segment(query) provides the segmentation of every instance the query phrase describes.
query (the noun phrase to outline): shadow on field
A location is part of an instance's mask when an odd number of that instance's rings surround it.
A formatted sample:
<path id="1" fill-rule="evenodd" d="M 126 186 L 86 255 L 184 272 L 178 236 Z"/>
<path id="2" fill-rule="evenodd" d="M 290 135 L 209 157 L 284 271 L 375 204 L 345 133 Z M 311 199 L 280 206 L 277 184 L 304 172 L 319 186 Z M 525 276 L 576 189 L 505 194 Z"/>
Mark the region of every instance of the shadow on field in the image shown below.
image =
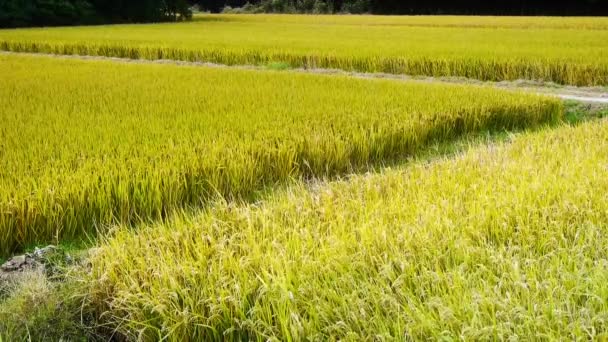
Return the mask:
<path id="1" fill-rule="evenodd" d="M 365 164 L 357 166 L 353 165 L 351 169 L 345 172 L 337 172 L 317 177 L 306 171 L 301 177 L 284 180 L 244 194 L 228 198 L 219 197 L 212 199 L 203 207 L 196 205 L 185 206 L 172 212 L 165 212 L 161 218 L 137 220 L 128 224 L 121 224 L 121 228 L 127 227 L 137 231 L 140 227 L 156 223 L 171 221 L 176 214 L 193 214 L 216 202 L 232 203 L 236 206 L 244 204 L 263 202 L 276 192 L 284 191 L 296 184 L 300 183 L 317 185 L 336 180 L 347 180 L 353 175 L 379 172 L 386 168 L 396 168 L 403 167 L 412 162 L 428 162 L 440 158 L 450 158 L 472 148 L 485 145 L 509 142 L 516 133 L 536 131 L 565 124 L 576 125 L 583 122 L 608 116 L 608 105 L 602 104 L 586 104 L 567 100 L 565 104 L 565 111 L 563 119 L 555 122 L 532 126 L 517 127 L 509 130 L 488 130 L 475 133 L 465 133 L 450 139 L 440 138 L 429 141 L 411 153 L 372 160 Z M 68 251 L 75 251 L 88 249 L 96 244 L 97 236 L 107 235 L 108 228 L 118 226 L 111 224 L 101 227 L 102 231 L 83 236 L 77 239 L 64 239 L 55 242 Z M 39 241 L 25 245 L 20 251 L 31 252 L 35 247 L 43 245 L 44 241 Z M 0 265 L 4 262 L 6 258 L 0 257 Z"/>
<path id="2" fill-rule="evenodd" d="M 589 104 L 575 101 L 564 101 L 565 106 L 564 115 L 561 121 L 547 123 L 530 127 L 521 127 L 509 130 L 490 130 L 469 133 L 447 140 L 438 139 L 431 141 L 412 154 L 371 162 L 365 166 L 359 167 L 346 174 L 337 174 L 326 177 L 314 177 L 300 180 L 294 179 L 286 183 L 272 185 L 256 191 L 249 195 L 238 198 L 224 199 L 223 201 L 237 205 L 265 202 L 277 192 L 286 191 L 296 183 L 302 181 L 311 186 L 339 180 L 347 180 L 353 176 L 368 173 L 378 173 L 387 168 L 402 168 L 413 162 L 431 162 L 438 159 L 452 158 L 470 149 L 495 144 L 508 143 L 517 134 L 528 132 L 535 132 L 548 129 L 553 129 L 565 125 L 576 126 L 589 121 L 602 119 L 608 117 L 608 105 L 593 103 Z M 200 212 L 201 208 L 187 208 L 179 213 L 190 215 Z M 163 222 L 171 221 L 172 217 L 163 218 Z M 134 228 L 135 230 L 142 225 L 138 224 Z"/>

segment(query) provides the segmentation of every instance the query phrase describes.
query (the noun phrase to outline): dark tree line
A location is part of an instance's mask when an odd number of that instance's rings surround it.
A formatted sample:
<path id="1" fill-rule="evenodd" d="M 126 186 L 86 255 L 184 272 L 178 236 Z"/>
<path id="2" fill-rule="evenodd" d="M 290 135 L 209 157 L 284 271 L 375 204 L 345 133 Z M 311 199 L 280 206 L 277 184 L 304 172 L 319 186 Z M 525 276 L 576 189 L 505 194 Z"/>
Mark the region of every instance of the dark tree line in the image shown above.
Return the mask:
<path id="1" fill-rule="evenodd" d="M 451 1 L 441 0 L 377 0 L 372 2 L 372 6 L 371 10 L 376 13 L 389 14 L 395 13 L 402 14 L 473 14 L 516 15 L 594 15 L 599 16 L 608 14 L 608 0 L 490 0 L 455 0 Z"/>
<path id="2" fill-rule="evenodd" d="M 200 0 L 196 2 L 204 9 L 217 13 L 227 6 L 234 8 L 246 7 L 249 2 L 249 8 L 267 11 L 285 11 L 310 12 L 315 9 L 325 9 L 329 12 L 335 13 L 340 12 L 367 12 L 377 14 L 468 14 L 491 15 L 588 15 L 600 16 L 608 15 L 608 0 Z"/>
<path id="3" fill-rule="evenodd" d="M 173 21 L 191 17 L 190 6 L 196 5 L 205 10 L 219 12 L 227 8 L 240 8 L 250 12 L 321 13 L 341 13 L 408 14 L 468 14 L 491 15 L 588 15 L 601 16 L 608 15 L 608 0 L 387 0 L 0 0 L 0 27 L 45 26 L 88 24 Z"/>
<path id="4" fill-rule="evenodd" d="M 0 27 L 47 26 L 89 24 L 137 22 L 156 22 L 177 20 L 191 16 L 189 0 L 0 0 Z"/>

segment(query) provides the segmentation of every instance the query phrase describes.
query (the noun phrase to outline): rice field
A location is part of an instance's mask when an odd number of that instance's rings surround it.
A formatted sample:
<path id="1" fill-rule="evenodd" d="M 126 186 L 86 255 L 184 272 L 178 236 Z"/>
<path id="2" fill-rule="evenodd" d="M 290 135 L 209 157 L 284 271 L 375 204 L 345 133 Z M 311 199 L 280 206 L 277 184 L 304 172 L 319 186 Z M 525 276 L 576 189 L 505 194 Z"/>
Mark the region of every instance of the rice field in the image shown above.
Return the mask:
<path id="1" fill-rule="evenodd" d="M 329 68 L 363 72 L 378 72 L 441 77 L 445 76 L 464 77 L 488 81 L 527 79 L 581 86 L 607 86 L 608 80 L 608 18 L 564 18 L 462 17 L 413 17 L 274 15 L 200 15 L 191 23 L 30 29 L 0 30 L 0 50 L 23 52 L 88 55 L 142 59 L 164 59 L 209 62 L 231 65 L 271 65 L 279 62 L 294 68 Z"/>
<path id="2" fill-rule="evenodd" d="M 220 203 L 196 216 L 186 215 L 133 232 L 123 228 L 104 242 L 92 260 L 93 274 L 83 282 L 92 284 L 89 299 L 103 309 L 112 326 L 129 338 L 147 340 L 399 340 L 505 340 L 515 337 L 534 340 L 603 340 L 608 338 L 608 240 L 608 120 L 517 135 L 505 143 L 473 148 L 459 156 L 426 161 L 311 187 L 293 187 L 270 196 L 263 203 L 248 205 Z"/>
<path id="3" fill-rule="evenodd" d="M 139 222 L 162 218 L 175 209 L 201 206 L 212 198 L 242 199 L 273 185 L 303 178 L 322 178 L 354 171 L 388 160 L 411 155 L 431 141 L 450 139 L 469 132 L 515 129 L 557 120 L 563 113 L 563 105 L 556 99 L 484 88 L 395 82 L 386 80 L 358 80 L 342 77 L 157 65 L 142 65 L 32 57 L 0 56 L 0 71 L 3 81 L 0 91 L 0 122 L 0 249 L 3 255 L 35 243 L 56 242 L 89 236 L 111 224 Z"/>
<path id="4" fill-rule="evenodd" d="M 16 340 L 232 341 L 509 340 L 608 340 L 608 117 L 608 108 L 599 104 L 564 104 L 560 98 L 504 89 L 480 82 L 462 81 L 463 85 L 381 76 L 366 78 L 328 72 L 305 73 L 282 70 L 292 68 L 316 68 L 440 77 L 464 77 L 486 81 L 528 79 L 573 86 L 608 86 L 608 18 L 415 16 L 235 15 L 204 15 L 183 23 L 0 30 L 0 260 L 50 244 L 58 245 L 59 254 L 41 261 L 42 269 L 24 269 L 12 274 L 0 267 L 0 342 Z M 603 88 L 585 89 L 546 84 L 559 93 L 606 95 Z M 231 68 L 178 61 L 265 66 L 260 68 Z M 129 62 L 104 58 L 67 58 L 59 54 L 130 58 Z M 166 59 L 172 63 L 139 63 L 139 59 Z M 1 50 L 58 55 L 7 54 Z"/>

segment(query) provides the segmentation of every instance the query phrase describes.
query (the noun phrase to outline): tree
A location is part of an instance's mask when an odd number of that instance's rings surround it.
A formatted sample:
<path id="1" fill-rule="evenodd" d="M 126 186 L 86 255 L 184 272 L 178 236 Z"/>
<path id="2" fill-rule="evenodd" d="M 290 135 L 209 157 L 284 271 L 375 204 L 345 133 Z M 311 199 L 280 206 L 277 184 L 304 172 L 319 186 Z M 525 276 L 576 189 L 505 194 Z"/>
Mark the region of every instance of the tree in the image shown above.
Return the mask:
<path id="1" fill-rule="evenodd" d="M 174 21 L 191 18 L 192 14 L 188 0 L 0 0 L 0 27 L 43 26 L 74 25 L 108 23 L 148 22 Z"/>
<path id="2" fill-rule="evenodd" d="M 0 27 L 40 26 L 51 26 L 62 25 L 83 24 L 89 22 L 93 22 L 95 18 L 94 10 L 90 3 L 85 0 L 0 0 Z"/>

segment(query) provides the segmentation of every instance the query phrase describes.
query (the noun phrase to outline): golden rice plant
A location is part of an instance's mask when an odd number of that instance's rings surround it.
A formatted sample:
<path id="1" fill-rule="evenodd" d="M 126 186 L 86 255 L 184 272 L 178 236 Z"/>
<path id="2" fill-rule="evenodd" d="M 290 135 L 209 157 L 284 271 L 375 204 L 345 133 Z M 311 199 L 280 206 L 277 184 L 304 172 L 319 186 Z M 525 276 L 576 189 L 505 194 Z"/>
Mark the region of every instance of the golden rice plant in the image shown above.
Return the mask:
<path id="1" fill-rule="evenodd" d="M 444 140 L 474 131 L 510 129 L 531 126 L 556 119 L 563 113 L 562 103 L 557 99 L 484 88 L 395 82 L 386 80 L 364 80 L 328 76 L 157 65 L 140 65 L 93 61 L 63 60 L 45 57 L 0 56 L 0 103 L 0 254 L 4 255 L 33 243 L 81 238 L 115 222 L 131 223 L 161 218 L 176 208 L 199 207 L 214 197 L 243 198 L 274 184 L 303 177 L 325 177 L 352 171 L 387 160 L 411 155 L 431 141 Z"/>
<path id="2" fill-rule="evenodd" d="M 274 14 L 270 15 L 260 14 L 251 15 L 243 14 L 236 15 L 232 14 L 196 14 L 194 18 L 200 21 L 228 21 L 236 23 L 279 23 L 305 25 L 309 24 L 328 25 L 354 25 L 377 26 L 406 27 L 443 27 L 466 28 L 502 28 L 525 29 L 547 29 L 604 30 L 608 29 L 608 19 L 604 17 L 553 17 L 531 16 L 469 16 L 447 15 L 419 15 L 413 16 L 401 15 L 312 15 Z"/>
<path id="3" fill-rule="evenodd" d="M 603 340 L 608 338 L 608 272 L 608 120 L 575 126 L 517 135 L 504 144 L 473 148 L 455 157 L 421 161 L 403 167 L 310 187 L 296 186 L 254 205 L 218 204 L 194 216 L 186 215 L 133 232 L 122 228 L 104 242 L 92 260 L 92 275 L 82 282 L 91 285 L 90 300 L 119 333 L 143 340 L 354 340 L 507 340 L 516 337 L 545 340 Z"/>
<path id="4" fill-rule="evenodd" d="M 491 81 L 530 79 L 582 86 L 608 85 L 608 20 L 604 18 L 416 17 L 348 16 L 204 15 L 189 23 L 31 29 L 11 30 L 0 30 L 0 50 L 6 51 L 99 56 L 139 59 L 168 59 L 185 61 L 210 62 L 231 65 L 266 65 L 274 63 L 284 63 L 296 68 L 330 68 L 364 72 L 379 72 L 431 76 L 456 76 Z"/>

